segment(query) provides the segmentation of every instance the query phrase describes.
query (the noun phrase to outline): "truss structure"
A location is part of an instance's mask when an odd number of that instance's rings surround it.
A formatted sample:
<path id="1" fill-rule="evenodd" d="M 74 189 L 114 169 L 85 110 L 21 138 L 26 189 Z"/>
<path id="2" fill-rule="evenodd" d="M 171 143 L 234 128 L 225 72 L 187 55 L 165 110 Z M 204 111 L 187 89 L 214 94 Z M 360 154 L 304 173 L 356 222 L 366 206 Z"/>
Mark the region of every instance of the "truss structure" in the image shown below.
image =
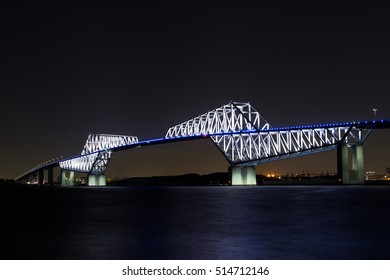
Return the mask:
<path id="1" fill-rule="evenodd" d="M 272 126 L 253 108 L 250 103 L 231 102 L 218 108 L 177 125 L 170 128 L 165 137 L 167 139 L 182 137 L 197 136 L 213 134 L 234 132 L 247 130 L 250 131 L 254 131 L 268 129 Z"/>
<path id="2" fill-rule="evenodd" d="M 214 110 L 172 127 L 168 131 L 166 135 L 166 139 L 204 135 L 210 137 L 232 165 L 254 165 L 265 162 L 291 157 L 301 156 L 307 154 L 336 149 L 338 144 L 343 143 L 350 145 L 358 145 L 362 144 L 371 131 L 367 129 L 356 128 L 355 123 L 345 123 L 341 124 L 278 128 L 272 128 L 270 124 L 248 103 L 231 102 Z"/>
<path id="3" fill-rule="evenodd" d="M 303 128 L 283 130 L 270 130 L 260 131 L 256 133 L 244 133 L 218 136 L 220 135 L 211 136 L 212 139 L 230 162 L 236 165 L 255 165 L 260 163 L 283 159 L 336 149 L 340 143 L 344 143 L 348 145 L 358 145 L 362 144 L 369 134 L 371 130 L 364 130 L 351 126 L 343 126 L 341 127 L 333 127 Z"/>
<path id="4" fill-rule="evenodd" d="M 44 169 L 52 168 L 58 164 L 62 169 L 96 175 L 100 175 L 104 173 L 114 151 L 122 150 L 137 147 L 194 139 L 202 137 L 210 138 L 233 166 L 250 166 L 265 162 L 335 149 L 340 145 L 361 145 L 369 135 L 372 129 L 390 128 L 390 120 L 356 122 L 275 128 L 249 103 L 237 102 L 229 102 L 229 103 L 206 113 L 172 127 L 168 130 L 164 138 L 151 139 L 139 142 L 137 137 L 120 135 L 96 134 L 90 134 L 80 155 L 70 158 L 47 161 L 31 169 L 14 180 L 19 180 Z"/>
<path id="5" fill-rule="evenodd" d="M 85 145 L 81 153 L 81 156 L 69 160 L 63 161 L 59 163 L 61 168 L 67 170 L 92 174 L 96 175 L 103 174 L 111 158 L 113 153 L 110 149 L 114 148 L 128 145 L 138 143 L 138 138 L 134 136 L 115 135 L 99 134 L 89 134 Z"/>

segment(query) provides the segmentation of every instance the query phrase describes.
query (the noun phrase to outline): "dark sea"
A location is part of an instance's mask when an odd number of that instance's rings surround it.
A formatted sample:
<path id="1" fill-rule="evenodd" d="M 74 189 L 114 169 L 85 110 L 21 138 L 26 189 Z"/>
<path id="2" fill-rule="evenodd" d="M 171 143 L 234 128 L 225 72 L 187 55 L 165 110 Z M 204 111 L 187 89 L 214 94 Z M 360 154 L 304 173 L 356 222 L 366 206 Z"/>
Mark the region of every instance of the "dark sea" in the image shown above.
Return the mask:
<path id="1" fill-rule="evenodd" d="M 94 260 L 169 259 L 173 260 L 210 259 L 225 260 L 229 259 L 302 260 L 323 260 L 360 259 L 367 260 L 390 259 L 390 186 L 268 186 L 246 187 L 217 186 L 181 187 L 59 187 L 0 188 L 0 258 L 11 260 L 19 259 L 50 260 Z"/>

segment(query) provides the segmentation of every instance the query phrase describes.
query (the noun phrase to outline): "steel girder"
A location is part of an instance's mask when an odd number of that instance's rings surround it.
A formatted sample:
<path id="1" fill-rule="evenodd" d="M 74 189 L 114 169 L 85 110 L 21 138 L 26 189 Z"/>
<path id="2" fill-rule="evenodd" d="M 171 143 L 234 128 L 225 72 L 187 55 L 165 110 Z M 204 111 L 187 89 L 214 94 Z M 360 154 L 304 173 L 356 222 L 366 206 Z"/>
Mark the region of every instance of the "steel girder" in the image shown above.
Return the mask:
<path id="1" fill-rule="evenodd" d="M 89 134 L 85 145 L 79 157 L 72 159 L 60 162 L 59 164 L 62 169 L 74 171 L 79 172 L 88 173 L 96 175 L 103 174 L 107 167 L 108 163 L 114 153 L 109 149 L 128 145 L 138 143 L 138 138 L 134 136 L 115 135 L 101 134 Z"/>
<path id="2" fill-rule="evenodd" d="M 168 131 L 165 138 L 169 139 L 204 135 L 209 136 L 225 156 L 230 163 L 236 165 L 254 165 L 265 162 L 336 149 L 338 144 L 343 143 L 351 145 L 355 145 L 362 144 L 371 130 L 358 128 L 352 123 L 346 123 L 332 126 L 326 125 L 320 125 L 300 127 L 282 128 L 272 128 L 270 124 L 248 103 L 231 102 L 226 105 L 172 127 Z"/>

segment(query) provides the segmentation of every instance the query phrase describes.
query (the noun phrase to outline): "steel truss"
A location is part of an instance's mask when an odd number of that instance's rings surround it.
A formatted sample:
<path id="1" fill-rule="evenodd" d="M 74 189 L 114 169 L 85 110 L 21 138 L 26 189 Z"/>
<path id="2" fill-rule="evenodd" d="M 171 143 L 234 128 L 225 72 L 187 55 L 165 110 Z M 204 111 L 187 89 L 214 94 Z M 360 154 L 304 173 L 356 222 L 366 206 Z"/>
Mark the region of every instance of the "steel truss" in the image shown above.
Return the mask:
<path id="1" fill-rule="evenodd" d="M 87 173 L 97 175 L 104 173 L 113 153 L 110 149 L 114 148 L 128 145 L 138 143 L 138 138 L 134 136 L 115 135 L 101 134 L 89 134 L 85 145 L 81 153 L 81 155 L 76 158 L 60 162 L 60 167 L 65 170 L 69 170 L 79 172 Z"/>
<path id="2" fill-rule="evenodd" d="M 205 135 L 220 133 L 226 133 L 247 130 L 259 130 L 268 129 L 272 126 L 253 108 L 250 103 L 231 102 L 218 108 L 177 125 L 170 128 L 164 138 L 169 139 L 183 137 Z"/>
<path id="3" fill-rule="evenodd" d="M 336 149 L 338 144 L 343 143 L 351 145 L 358 145 L 362 144 L 369 134 L 371 130 L 358 128 L 352 123 L 346 123 L 334 125 L 321 125 L 298 127 L 274 128 L 248 103 L 231 102 L 214 110 L 172 127 L 168 131 L 166 135 L 166 139 L 206 135 L 204 136 L 209 136 L 225 156 L 230 163 L 236 165 L 254 165 L 265 162 Z"/>

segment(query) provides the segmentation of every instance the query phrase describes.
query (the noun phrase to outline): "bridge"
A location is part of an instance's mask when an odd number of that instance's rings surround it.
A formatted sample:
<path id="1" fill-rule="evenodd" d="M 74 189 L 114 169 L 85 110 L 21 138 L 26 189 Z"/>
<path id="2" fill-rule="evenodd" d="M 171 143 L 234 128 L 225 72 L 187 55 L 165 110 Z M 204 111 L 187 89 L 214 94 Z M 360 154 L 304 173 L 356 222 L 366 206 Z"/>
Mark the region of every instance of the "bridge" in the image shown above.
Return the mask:
<path id="1" fill-rule="evenodd" d="M 33 176 L 38 176 L 38 185 L 44 185 L 44 172 L 47 171 L 48 185 L 53 185 L 53 170 L 56 166 L 61 168 L 61 186 L 74 185 L 74 172 L 88 173 L 88 186 L 102 186 L 106 185 L 105 171 L 112 157 L 113 153 L 138 147 L 207 138 L 211 140 L 222 153 L 230 164 L 231 180 L 232 185 L 256 185 L 256 177 L 255 166 L 263 163 L 332 150 L 337 150 L 337 171 L 341 184 L 364 184 L 364 169 L 363 144 L 373 129 L 390 128 L 390 120 L 359 121 L 298 126 L 274 127 L 249 103 L 241 102 L 229 102 L 229 103 L 171 127 L 164 137 L 139 141 L 137 136 L 101 134 L 90 134 L 80 155 L 53 160 L 32 168 L 14 180 L 26 183 Z"/>

